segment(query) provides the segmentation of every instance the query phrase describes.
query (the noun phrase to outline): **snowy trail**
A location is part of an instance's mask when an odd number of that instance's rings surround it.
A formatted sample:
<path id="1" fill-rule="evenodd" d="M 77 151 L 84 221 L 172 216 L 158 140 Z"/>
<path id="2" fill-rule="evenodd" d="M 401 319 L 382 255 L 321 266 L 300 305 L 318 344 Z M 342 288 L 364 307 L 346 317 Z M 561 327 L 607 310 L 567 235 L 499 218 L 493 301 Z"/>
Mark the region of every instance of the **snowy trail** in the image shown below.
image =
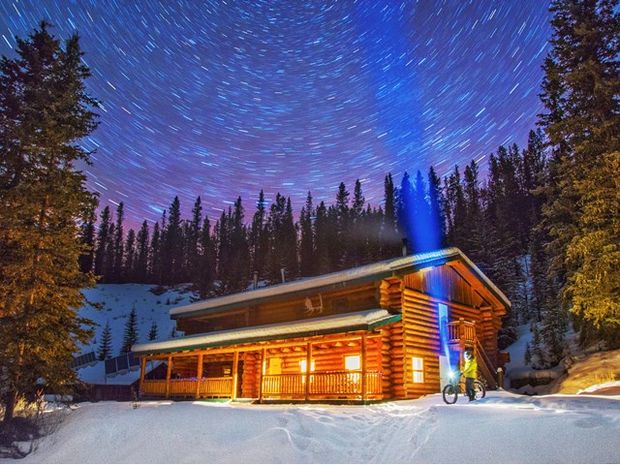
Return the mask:
<path id="1" fill-rule="evenodd" d="M 157 463 L 165 462 L 256 463 L 409 463 L 432 462 L 438 463 L 543 462 L 581 463 L 585 462 L 620 463 L 620 396 L 559 396 L 528 397 L 493 391 L 483 400 L 470 404 L 460 399 L 456 405 L 448 406 L 436 395 L 413 401 L 392 402 L 370 406 L 314 406 L 223 404 L 203 402 L 143 402 L 135 411 L 129 403 L 104 402 L 96 404 L 82 404 L 68 415 L 57 431 L 40 442 L 38 450 L 21 462 L 69 463 L 82 462 L 134 462 Z"/>

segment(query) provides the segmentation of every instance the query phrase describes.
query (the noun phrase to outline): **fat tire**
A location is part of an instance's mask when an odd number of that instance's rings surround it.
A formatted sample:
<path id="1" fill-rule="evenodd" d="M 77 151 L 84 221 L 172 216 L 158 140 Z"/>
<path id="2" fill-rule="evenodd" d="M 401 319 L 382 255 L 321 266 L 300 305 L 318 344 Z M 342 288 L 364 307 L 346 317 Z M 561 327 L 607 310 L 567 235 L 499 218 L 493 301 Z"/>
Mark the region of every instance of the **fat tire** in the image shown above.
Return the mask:
<path id="1" fill-rule="evenodd" d="M 451 384 L 447 384 L 443 389 L 442 393 L 443 399 L 446 404 L 455 404 L 458 398 L 458 390 L 455 386 Z"/>
<path id="2" fill-rule="evenodd" d="M 473 388 L 475 393 L 475 398 L 476 400 L 484 398 L 486 395 L 486 391 L 485 387 L 483 383 L 477 380 L 475 380 L 473 384 Z"/>

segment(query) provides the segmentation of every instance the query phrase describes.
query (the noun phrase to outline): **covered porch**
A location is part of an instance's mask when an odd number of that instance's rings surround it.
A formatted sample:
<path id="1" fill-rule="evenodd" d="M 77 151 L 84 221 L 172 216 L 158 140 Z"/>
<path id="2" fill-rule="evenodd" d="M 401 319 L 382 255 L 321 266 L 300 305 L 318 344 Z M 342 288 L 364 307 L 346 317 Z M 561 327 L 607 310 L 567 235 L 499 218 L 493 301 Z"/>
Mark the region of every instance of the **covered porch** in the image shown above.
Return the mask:
<path id="1" fill-rule="evenodd" d="M 297 400 L 301 401 L 324 400 L 364 401 L 382 399 L 384 387 L 381 358 L 382 354 L 381 332 L 375 329 L 400 320 L 400 314 L 394 315 L 384 310 L 365 311 L 301 321 L 210 333 L 145 345 L 150 353 L 141 352 L 141 395 L 149 397 L 161 397 L 255 399 L 259 401 Z M 154 360 L 164 361 L 167 366 L 165 379 L 150 379 L 144 376 L 146 365 Z M 184 349 L 194 342 L 200 343 L 200 347 Z"/>

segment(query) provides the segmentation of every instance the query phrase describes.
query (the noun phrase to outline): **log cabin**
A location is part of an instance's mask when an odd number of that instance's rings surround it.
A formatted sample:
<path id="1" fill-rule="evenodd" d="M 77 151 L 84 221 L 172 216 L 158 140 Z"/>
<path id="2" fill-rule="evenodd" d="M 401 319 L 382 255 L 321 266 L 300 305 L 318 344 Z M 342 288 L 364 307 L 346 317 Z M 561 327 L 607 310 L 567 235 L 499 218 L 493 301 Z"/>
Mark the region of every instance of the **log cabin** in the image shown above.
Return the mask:
<path id="1" fill-rule="evenodd" d="M 502 317 L 511 303 L 505 295 L 456 247 L 405 256 L 351 269 L 206 300 L 171 309 L 170 313 L 185 336 L 173 339 L 134 345 L 133 351 L 141 360 L 140 393 L 146 397 L 251 399 L 258 402 L 297 401 L 364 402 L 415 398 L 439 391 L 446 382 L 450 370 L 462 363 L 462 353 L 465 348 L 473 349 L 478 360 L 479 374 L 491 389 L 496 387 L 495 371 L 501 363 L 497 342 Z M 164 361 L 166 376 L 144 375 L 148 361 Z"/>

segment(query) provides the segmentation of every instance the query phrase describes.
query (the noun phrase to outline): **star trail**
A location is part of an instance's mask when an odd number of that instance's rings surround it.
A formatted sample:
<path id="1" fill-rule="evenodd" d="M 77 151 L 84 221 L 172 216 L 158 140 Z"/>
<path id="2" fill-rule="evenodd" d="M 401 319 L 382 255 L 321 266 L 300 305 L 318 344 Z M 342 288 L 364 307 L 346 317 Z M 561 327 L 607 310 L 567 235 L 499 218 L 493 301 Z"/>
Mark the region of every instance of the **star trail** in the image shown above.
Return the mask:
<path id="1" fill-rule="evenodd" d="M 199 194 L 211 219 L 241 195 L 249 217 L 261 187 L 270 201 L 278 191 L 292 198 L 294 208 L 299 211 L 309 189 L 315 200 L 333 201 L 340 180 L 352 191 L 354 180 L 360 178 L 367 201 L 378 206 L 383 198 L 383 177 L 390 171 L 398 184 L 404 171 L 426 170 L 432 164 L 441 176 L 473 159 L 480 162 L 484 174 L 486 158 L 501 144 L 524 144 L 541 108 L 538 96 L 550 30 L 546 0 L 500 1 L 274 1 L 115 1 L 5 0 L 0 3 L 0 54 L 14 57 L 15 35 L 25 37 L 43 18 L 55 26 L 52 32 L 62 38 L 79 31 L 85 60 L 93 74 L 88 83 L 90 93 L 102 101 L 99 128 L 82 144 L 95 152 L 92 166 L 85 167 L 90 188 L 101 193 L 100 206 L 125 202 L 128 222 L 134 226 L 145 218 L 155 222 L 177 194 L 186 214 Z"/>

